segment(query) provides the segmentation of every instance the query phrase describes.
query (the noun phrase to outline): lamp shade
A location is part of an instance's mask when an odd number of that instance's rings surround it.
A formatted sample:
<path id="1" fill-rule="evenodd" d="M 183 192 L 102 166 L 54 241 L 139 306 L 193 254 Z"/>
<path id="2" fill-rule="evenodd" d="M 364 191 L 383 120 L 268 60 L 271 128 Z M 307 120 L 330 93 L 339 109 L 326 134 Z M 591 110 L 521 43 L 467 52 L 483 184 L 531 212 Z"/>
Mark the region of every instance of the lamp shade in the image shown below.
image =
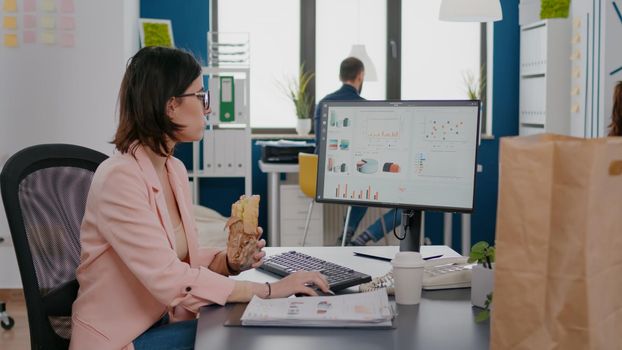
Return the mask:
<path id="1" fill-rule="evenodd" d="M 378 79 L 376 70 L 375 66 L 367 53 L 365 45 L 357 44 L 353 45 L 351 50 L 349 56 L 357 58 L 362 61 L 364 65 L 365 77 L 365 81 L 377 81 Z"/>
<path id="2" fill-rule="evenodd" d="M 498 21 L 503 18 L 501 9 L 500 0 L 442 0 L 439 15 L 439 19 L 443 21 L 468 22 L 489 22 Z"/>

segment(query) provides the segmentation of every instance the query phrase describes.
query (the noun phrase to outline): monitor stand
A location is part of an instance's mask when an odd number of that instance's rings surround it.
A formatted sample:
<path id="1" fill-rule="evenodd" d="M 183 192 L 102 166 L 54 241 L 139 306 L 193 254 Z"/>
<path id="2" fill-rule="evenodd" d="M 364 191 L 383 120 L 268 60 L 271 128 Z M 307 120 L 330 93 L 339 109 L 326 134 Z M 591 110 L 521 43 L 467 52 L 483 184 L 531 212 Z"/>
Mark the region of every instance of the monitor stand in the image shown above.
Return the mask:
<path id="1" fill-rule="evenodd" d="M 400 251 L 409 251 L 420 252 L 420 238 L 421 226 L 422 210 L 404 209 L 402 213 L 402 225 L 404 233 L 404 239 L 400 241 Z"/>

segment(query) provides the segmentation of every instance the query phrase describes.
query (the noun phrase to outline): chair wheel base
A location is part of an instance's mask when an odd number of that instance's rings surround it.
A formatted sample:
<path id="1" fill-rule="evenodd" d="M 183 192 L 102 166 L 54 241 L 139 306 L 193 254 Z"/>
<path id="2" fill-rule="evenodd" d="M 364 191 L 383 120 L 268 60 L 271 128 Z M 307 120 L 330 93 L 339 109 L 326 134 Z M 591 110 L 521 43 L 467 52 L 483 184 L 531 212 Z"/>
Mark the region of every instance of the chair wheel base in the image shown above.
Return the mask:
<path id="1" fill-rule="evenodd" d="M 7 316 L 6 319 L 7 321 L 5 322 L 4 318 L 1 323 L 0 321 L 0 325 L 3 329 L 7 330 L 10 330 L 15 324 L 15 322 L 13 318 L 9 316 Z"/>

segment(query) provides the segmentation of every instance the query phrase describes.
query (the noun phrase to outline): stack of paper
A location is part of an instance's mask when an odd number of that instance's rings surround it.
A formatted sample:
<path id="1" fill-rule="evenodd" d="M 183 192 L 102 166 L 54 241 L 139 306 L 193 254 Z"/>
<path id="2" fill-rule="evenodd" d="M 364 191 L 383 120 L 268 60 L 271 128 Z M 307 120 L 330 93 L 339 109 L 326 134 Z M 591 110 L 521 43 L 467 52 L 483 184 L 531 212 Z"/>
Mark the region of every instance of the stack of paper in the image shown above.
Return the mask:
<path id="1" fill-rule="evenodd" d="M 386 290 L 380 289 L 372 292 L 334 296 L 272 299 L 263 299 L 255 297 L 251 300 L 241 318 L 241 324 L 245 326 L 280 326 L 303 327 L 390 327 L 394 315 L 390 306 Z"/>

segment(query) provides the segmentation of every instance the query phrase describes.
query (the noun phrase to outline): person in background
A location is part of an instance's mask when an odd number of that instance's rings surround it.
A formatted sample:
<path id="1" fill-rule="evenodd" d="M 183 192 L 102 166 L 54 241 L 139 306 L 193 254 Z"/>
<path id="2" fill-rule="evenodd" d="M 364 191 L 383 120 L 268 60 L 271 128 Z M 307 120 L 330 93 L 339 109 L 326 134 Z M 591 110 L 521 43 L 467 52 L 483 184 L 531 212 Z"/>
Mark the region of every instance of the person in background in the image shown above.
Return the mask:
<path id="1" fill-rule="evenodd" d="M 117 152 L 98 167 L 91 184 L 80 234 L 81 256 L 76 275 L 80 288 L 72 309 L 72 329 L 70 349 L 193 349 L 199 308 L 205 305 L 249 301 L 254 295 L 263 298 L 286 297 L 296 293 L 318 294 L 308 286 L 312 284 L 328 293 L 328 285 L 324 276 L 317 272 L 298 272 L 273 283 L 264 284 L 230 279 L 225 276 L 239 274 L 240 268 L 230 265 L 226 250 L 198 247 L 197 230 L 193 215 L 187 170 L 181 161 L 172 156 L 176 143 L 201 140 L 206 124 L 205 116 L 210 112 L 209 93 L 204 89 L 201 67 L 192 55 L 182 50 L 159 47 L 146 47 L 137 52 L 129 61 L 119 90 L 119 123 L 113 142 Z M 257 242 L 258 253 L 252 253 L 253 268 L 263 263 L 265 240 Z"/>
<path id="2" fill-rule="evenodd" d="M 340 67 L 339 78 L 343 85 L 337 90 L 327 95 L 318 102 L 315 112 L 314 121 L 314 126 L 316 142 L 316 149 L 318 149 L 320 144 L 321 116 L 321 106 L 323 102 L 330 101 L 340 101 L 363 100 L 365 99 L 359 95 L 362 90 L 364 78 L 364 66 L 362 61 L 354 57 L 348 57 L 341 62 Z"/>
<path id="3" fill-rule="evenodd" d="M 609 136 L 622 136 L 622 81 L 618 81 L 614 89 L 613 98 L 613 105 L 611 118 L 611 122 L 609 126 Z"/>
<path id="4" fill-rule="evenodd" d="M 316 142 L 316 150 L 319 150 L 321 130 L 321 117 L 322 103 L 326 101 L 339 101 L 366 100 L 360 96 L 363 86 L 365 70 L 363 62 L 355 57 L 348 57 L 341 62 L 340 69 L 339 78 L 343 85 L 337 90 L 325 96 L 317 105 L 314 118 L 314 126 Z M 384 236 L 384 231 L 382 227 L 380 219 L 370 226 L 363 234 L 359 235 L 359 239 L 355 242 L 352 238 L 367 211 L 367 207 L 357 206 L 352 206 L 350 217 L 346 233 L 346 242 L 350 245 L 365 245 L 370 239 L 376 241 Z M 397 220 L 394 220 L 395 208 L 385 214 L 384 219 L 387 226 L 387 230 L 392 230 L 395 225 L 399 225 L 401 221 L 401 211 L 398 210 Z M 337 243 L 339 245 L 342 239 L 340 236 Z"/>
<path id="5" fill-rule="evenodd" d="M 400 209 L 392 209 L 385 213 L 382 217 L 386 226 L 383 228 L 382 220 L 379 218 L 364 231 L 349 241 L 349 245 L 356 246 L 360 246 L 367 245 L 371 241 L 376 242 L 384 237 L 385 233 L 392 232 L 392 230 L 401 224 L 402 210 Z M 356 227 L 352 228 L 355 232 Z"/>

